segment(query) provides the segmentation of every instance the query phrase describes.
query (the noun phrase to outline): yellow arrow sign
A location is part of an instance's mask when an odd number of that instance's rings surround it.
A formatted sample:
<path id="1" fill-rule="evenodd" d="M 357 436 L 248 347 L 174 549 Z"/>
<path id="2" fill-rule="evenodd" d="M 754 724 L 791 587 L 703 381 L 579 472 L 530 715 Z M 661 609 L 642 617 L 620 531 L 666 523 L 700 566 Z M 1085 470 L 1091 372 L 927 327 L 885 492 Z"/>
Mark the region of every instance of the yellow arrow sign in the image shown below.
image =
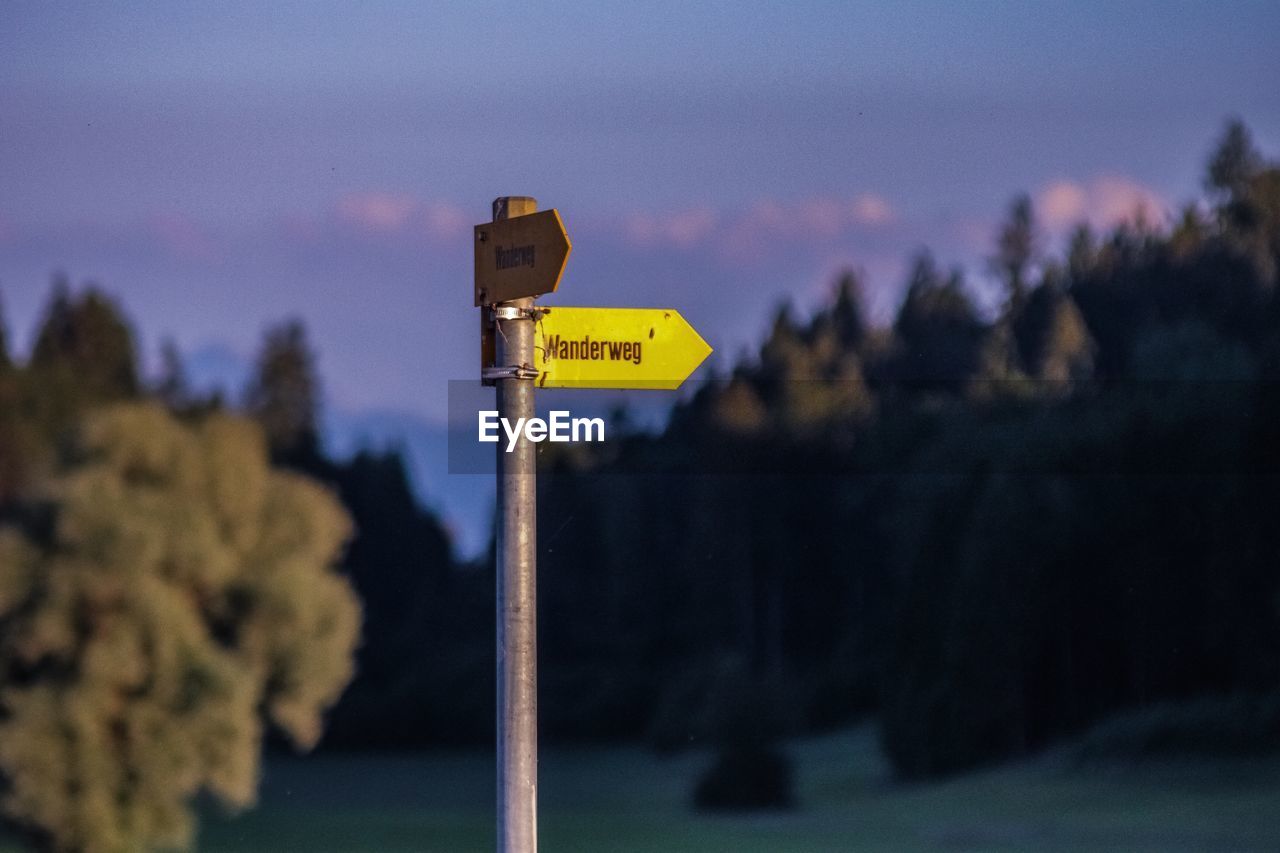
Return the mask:
<path id="1" fill-rule="evenodd" d="M 643 389 L 675 390 L 704 360 L 713 350 L 674 309 L 552 307 L 542 307 L 545 313 L 537 323 L 535 337 L 535 366 L 539 373 L 538 387 Z"/>
<path id="2" fill-rule="evenodd" d="M 475 306 L 479 306 L 555 292 L 562 275 L 571 246 L 558 212 L 552 209 L 540 212 L 478 225 L 474 229 Z"/>

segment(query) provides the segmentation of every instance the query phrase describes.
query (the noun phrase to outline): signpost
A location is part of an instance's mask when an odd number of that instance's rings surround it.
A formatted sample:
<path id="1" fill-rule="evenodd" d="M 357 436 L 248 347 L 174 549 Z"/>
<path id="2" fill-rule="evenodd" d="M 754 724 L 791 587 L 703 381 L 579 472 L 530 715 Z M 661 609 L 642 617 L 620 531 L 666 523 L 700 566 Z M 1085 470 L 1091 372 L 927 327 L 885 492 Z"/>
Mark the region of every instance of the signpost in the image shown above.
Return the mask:
<path id="1" fill-rule="evenodd" d="M 481 308 L 481 381 L 496 386 L 498 415 L 510 422 L 534 418 L 534 387 L 676 389 L 712 350 L 674 309 L 534 307 L 534 297 L 557 290 L 571 246 L 557 211 L 536 212 L 536 200 L 526 197 L 500 197 L 493 202 L 493 222 L 475 226 L 475 305 Z M 535 444 L 523 433 L 510 451 L 498 444 L 497 590 L 498 850 L 502 853 L 537 853 L 537 782 L 536 555 Z"/>

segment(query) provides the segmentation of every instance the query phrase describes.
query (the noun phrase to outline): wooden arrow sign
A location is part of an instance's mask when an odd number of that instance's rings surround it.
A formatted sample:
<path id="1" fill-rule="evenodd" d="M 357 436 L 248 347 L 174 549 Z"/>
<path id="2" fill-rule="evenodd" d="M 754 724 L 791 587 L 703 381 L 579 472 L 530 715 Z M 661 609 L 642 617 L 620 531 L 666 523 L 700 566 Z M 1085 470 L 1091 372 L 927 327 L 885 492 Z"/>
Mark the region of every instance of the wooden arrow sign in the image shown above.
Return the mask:
<path id="1" fill-rule="evenodd" d="M 557 211 L 553 209 L 545 211 L 487 223 L 475 226 L 475 305 L 479 306 L 539 295 L 556 291 L 572 246 Z"/>
<path id="2" fill-rule="evenodd" d="M 538 387 L 641 389 L 675 390 L 704 360 L 713 350 L 675 309 L 553 307 L 542 308 L 545 313 L 537 323 L 535 335 L 535 367 L 539 372 Z"/>

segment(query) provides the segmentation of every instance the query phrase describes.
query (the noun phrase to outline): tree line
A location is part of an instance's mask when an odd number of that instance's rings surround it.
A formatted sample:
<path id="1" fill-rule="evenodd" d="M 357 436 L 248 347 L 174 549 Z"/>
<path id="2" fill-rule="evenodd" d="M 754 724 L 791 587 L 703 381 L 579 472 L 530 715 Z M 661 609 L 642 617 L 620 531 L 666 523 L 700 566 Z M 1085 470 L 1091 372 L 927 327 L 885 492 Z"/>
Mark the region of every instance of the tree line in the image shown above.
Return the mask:
<path id="1" fill-rule="evenodd" d="M 1048 254 L 1029 199 L 1017 198 L 1000 230 L 991 260 L 1005 293 L 996 317 L 976 309 L 963 270 L 941 270 L 927 252 L 915 258 L 892 326 L 877 329 L 864 319 L 857 275 L 842 276 L 829 303 L 803 320 L 784 304 L 760 349 L 676 408 L 662 435 L 636 434 L 605 448 L 549 449 L 541 521 L 545 708 L 556 731 L 647 736 L 660 746 L 719 741 L 728 767 L 768 732 L 811 730 L 875 714 L 892 764 L 906 778 L 945 774 L 1036 750 L 1132 709 L 1222 695 L 1237 712 L 1271 702 L 1280 686 L 1280 537 L 1277 533 L 1280 346 L 1280 167 L 1258 153 L 1242 123 L 1227 126 L 1206 168 L 1204 199 L 1186 206 L 1169 226 L 1137 218 L 1101 235 L 1081 224 L 1059 258 Z M 1257 717 L 1254 744 L 1280 741 L 1280 715 Z M 759 721 L 747 737 L 731 734 L 744 712 Z"/>

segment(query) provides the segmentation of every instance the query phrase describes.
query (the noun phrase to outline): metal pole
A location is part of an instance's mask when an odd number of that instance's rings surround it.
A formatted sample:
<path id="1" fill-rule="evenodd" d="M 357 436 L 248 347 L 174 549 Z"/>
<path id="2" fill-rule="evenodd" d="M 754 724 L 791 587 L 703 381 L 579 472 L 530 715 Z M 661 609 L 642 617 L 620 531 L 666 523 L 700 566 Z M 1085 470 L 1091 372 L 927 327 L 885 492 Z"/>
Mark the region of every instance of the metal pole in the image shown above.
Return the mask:
<path id="1" fill-rule="evenodd" d="M 537 710 L 535 445 L 521 435 L 514 449 L 507 453 L 504 441 L 497 444 L 498 505 L 497 560 L 497 730 L 498 833 L 497 848 L 500 853 L 537 853 Z M 497 308 L 521 308 L 521 313 L 498 311 L 497 365 L 534 365 L 534 322 L 525 311 L 534 305 L 531 297 L 498 304 Z M 534 382 L 530 379 L 506 378 L 497 381 L 498 415 L 514 425 L 518 419 L 534 417 Z M 502 197 L 493 201 L 493 221 L 537 212 L 536 199 L 525 197 Z"/>

